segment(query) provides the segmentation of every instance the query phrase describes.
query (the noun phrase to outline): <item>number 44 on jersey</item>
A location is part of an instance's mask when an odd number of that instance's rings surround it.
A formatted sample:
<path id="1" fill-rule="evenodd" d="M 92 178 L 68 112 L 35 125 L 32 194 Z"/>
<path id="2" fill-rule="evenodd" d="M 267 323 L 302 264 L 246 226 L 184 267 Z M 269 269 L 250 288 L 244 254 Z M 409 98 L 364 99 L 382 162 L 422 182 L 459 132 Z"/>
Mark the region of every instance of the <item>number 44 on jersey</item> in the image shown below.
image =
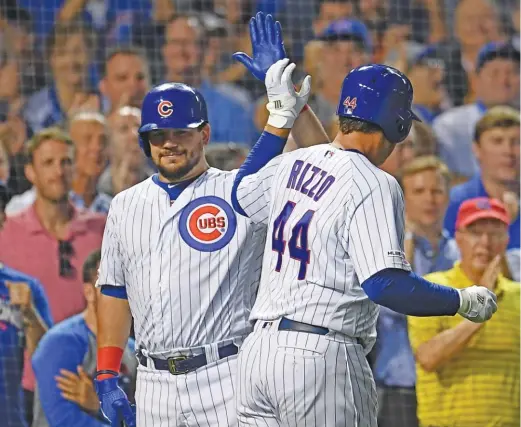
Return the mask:
<path id="1" fill-rule="evenodd" d="M 289 256 L 292 259 L 300 262 L 298 280 L 304 280 L 306 276 L 307 266 L 310 261 L 310 251 L 308 248 L 308 231 L 310 223 L 315 211 L 311 210 L 307 210 L 304 214 L 291 230 L 291 236 L 288 243 Z M 272 250 L 278 253 L 277 262 L 275 268 L 276 272 L 280 272 L 283 260 L 283 256 L 286 250 L 286 240 L 284 240 L 284 233 L 287 222 L 295 209 L 296 203 L 288 201 L 274 222 L 273 226 L 272 243 Z"/>

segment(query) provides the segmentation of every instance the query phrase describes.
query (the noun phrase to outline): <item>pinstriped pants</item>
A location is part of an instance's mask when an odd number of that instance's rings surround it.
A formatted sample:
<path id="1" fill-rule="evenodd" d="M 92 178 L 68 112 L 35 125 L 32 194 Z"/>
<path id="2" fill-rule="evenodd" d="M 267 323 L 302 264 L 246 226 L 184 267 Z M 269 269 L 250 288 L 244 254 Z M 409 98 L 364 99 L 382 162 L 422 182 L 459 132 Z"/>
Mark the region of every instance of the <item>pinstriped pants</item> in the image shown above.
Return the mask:
<path id="1" fill-rule="evenodd" d="M 136 392 L 137 427 L 233 427 L 237 425 L 234 395 L 236 374 L 237 356 L 231 356 L 206 365 L 191 373 L 174 376 L 167 371 L 160 371 L 139 365 L 137 377 Z"/>
<path id="2" fill-rule="evenodd" d="M 377 427 L 377 393 L 372 374 L 361 345 L 350 342 L 340 342 L 326 336 L 290 331 L 277 331 L 278 322 L 269 322 L 257 321 L 254 332 L 248 337 L 241 347 L 238 358 L 238 371 L 236 401 L 239 426 L 288 427 Z"/>

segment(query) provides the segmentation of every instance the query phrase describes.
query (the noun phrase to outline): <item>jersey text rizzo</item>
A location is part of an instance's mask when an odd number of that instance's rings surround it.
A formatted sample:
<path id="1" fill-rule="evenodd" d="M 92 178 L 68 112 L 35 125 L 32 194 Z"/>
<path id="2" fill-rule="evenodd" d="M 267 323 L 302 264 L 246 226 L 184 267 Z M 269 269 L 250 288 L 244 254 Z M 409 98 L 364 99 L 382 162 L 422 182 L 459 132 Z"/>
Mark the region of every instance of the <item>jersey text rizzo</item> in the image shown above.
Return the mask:
<path id="1" fill-rule="evenodd" d="M 328 328 L 352 337 L 361 338 L 367 351 L 373 346 L 378 308 L 367 296 L 360 285 L 365 280 L 377 272 L 386 268 L 411 269 L 403 254 L 404 224 L 402 191 L 395 179 L 373 165 L 359 152 L 338 149 L 330 145 L 321 145 L 288 153 L 275 158 L 256 174 L 244 177 L 236 191 L 241 206 L 251 219 L 268 226 L 261 282 L 257 299 L 250 319 L 273 320 L 284 316 L 297 321 Z"/>

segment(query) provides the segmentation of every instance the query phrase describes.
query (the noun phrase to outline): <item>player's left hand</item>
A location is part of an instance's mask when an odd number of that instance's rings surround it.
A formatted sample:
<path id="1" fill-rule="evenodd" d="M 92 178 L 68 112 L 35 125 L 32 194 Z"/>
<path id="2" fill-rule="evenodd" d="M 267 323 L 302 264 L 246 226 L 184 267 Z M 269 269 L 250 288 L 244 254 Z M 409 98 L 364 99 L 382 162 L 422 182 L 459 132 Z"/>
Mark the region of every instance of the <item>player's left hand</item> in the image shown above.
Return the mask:
<path id="1" fill-rule="evenodd" d="M 492 291 L 483 286 L 474 285 L 461 289 L 457 289 L 460 296 L 460 307 L 457 313 L 465 318 L 475 323 L 482 323 L 490 319 L 497 310 L 497 297 Z"/>
<path id="2" fill-rule="evenodd" d="M 100 400 L 101 410 L 104 416 L 112 427 L 119 427 L 124 420 L 127 427 L 136 427 L 136 419 L 135 406 L 131 405 L 124 391 L 119 387 L 118 383 L 119 377 L 116 376 L 100 380 L 95 379 L 94 381 L 97 393 Z"/>
<path id="3" fill-rule="evenodd" d="M 265 83 L 267 92 L 268 100 L 267 108 L 270 113 L 267 124 L 279 129 L 291 129 L 295 121 L 303 108 L 307 103 L 311 89 L 311 76 L 307 75 L 301 86 L 301 90 L 296 92 L 292 79 L 292 74 L 296 66 L 294 63 L 288 64 L 290 60 L 286 58 L 278 61 L 270 67 L 267 73 Z"/>
<path id="4" fill-rule="evenodd" d="M 251 42 L 252 46 L 253 58 L 249 57 L 245 52 L 237 52 L 232 55 L 234 59 L 243 64 L 253 76 L 262 81 L 265 81 L 266 75 L 269 68 L 279 60 L 286 58 L 286 54 L 284 46 L 280 22 L 274 20 L 271 14 L 266 15 L 259 11 L 256 16 L 251 18 L 249 25 Z"/>

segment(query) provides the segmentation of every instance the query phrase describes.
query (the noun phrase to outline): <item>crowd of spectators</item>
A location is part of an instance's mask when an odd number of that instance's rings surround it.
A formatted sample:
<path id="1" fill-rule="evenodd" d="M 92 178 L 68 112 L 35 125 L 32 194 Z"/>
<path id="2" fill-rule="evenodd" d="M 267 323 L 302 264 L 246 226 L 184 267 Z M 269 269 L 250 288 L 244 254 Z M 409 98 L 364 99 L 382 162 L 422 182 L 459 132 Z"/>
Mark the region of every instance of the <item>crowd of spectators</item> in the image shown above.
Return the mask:
<path id="1" fill-rule="evenodd" d="M 141 101 L 152 86 L 167 81 L 184 82 L 198 89 L 207 101 L 212 133 L 206 156 L 211 166 L 227 170 L 238 168 L 262 131 L 267 118 L 265 88 L 230 56 L 239 50 L 251 54 L 247 21 L 257 10 L 273 13 L 282 24 L 286 49 L 301 75 L 312 74 L 312 93 L 309 103 L 332 140 L 338 129 L 335 113 L 342 79 L 353 68 L 370 62 L 388 63 L 407 74 L 414 86 L 414 109 L 423 122 L 415 122 L 410 133 L 381 168 L 398 179 L 404 191 L 406 224 L 405 253 L 415 272 L 435 282 L 460 288 L 476 282 L 496 292 L 499 302 L 498 314 L 484 326 L 458 318 L 409 318 L 382 307 L 378 323 L 379 338 L 370 358 L 379 392 L 379 427 L 434 427 L 519 426 L 520 134 L 519 1 L 507 0 L 0 0 L 0 424 L 7 427 L 102 426 L 91 378 L 95 367 L 96 303 L 95 278 L 106 215 L 114 195 L 151 176 L 155 171 L 138 146 Z M 131 356 L 133 341 L 129 343 L 123 380 L 131 396 L 136 363 Z"/>

